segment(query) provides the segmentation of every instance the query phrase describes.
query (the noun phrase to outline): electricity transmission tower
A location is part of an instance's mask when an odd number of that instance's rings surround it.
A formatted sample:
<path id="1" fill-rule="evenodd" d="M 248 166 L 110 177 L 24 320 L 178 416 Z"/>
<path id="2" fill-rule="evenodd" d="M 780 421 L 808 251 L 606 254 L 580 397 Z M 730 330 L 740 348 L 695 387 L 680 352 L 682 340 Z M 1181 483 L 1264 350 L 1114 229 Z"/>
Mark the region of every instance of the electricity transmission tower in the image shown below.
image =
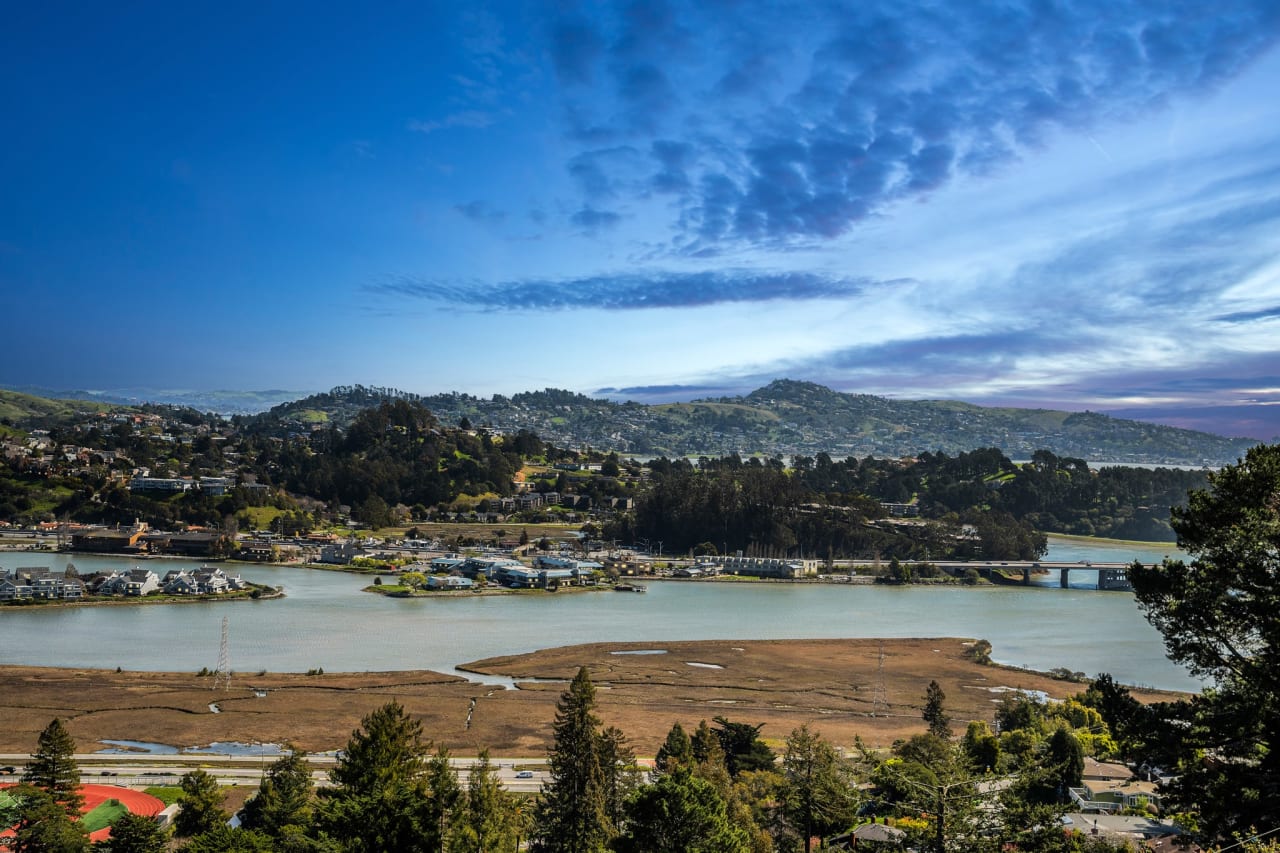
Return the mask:
<path id="1" fill-rule="evenodd" d="M 222 621 L 221 636 L 218 661 L 211 689 L 216 690 L 220 682 L 225 690 L 229 690 L 231 674 L 229 664 L 228 641 L 228 617 L 224 616 Z"/>
<path id="2" fill-rule="evenodd" d="M 872 700 L 872 717 L 883 715 L 887 717 L 889 711 L 884 669 L 885 659 L 885 653 L 883 639 L 879 644 L 877 679 Z"/>

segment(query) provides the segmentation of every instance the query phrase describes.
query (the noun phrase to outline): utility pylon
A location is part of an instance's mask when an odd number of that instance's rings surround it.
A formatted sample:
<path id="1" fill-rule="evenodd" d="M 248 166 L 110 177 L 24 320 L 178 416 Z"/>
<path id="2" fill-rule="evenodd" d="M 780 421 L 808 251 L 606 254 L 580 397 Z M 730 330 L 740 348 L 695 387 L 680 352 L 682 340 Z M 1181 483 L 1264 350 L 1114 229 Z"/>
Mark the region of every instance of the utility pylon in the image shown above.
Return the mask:
<path id="1" fill-rule="evenodd" d="M 884 667 L 885 659 L 884 641 L 880 640 L 879 645 L 877 678 L 873 696 L 872 718 L 881 715 L 888 716 L 889 707 L 888 706 Z"/>
<path id="2" fill-rule="evenodd" d="M 229 665 L 228 634 L 229 618 L 225 615 L 222 621 L 221 636 L 218 660 L 211 689 L 216 690 L 221 682 L 225 690 L 229 691 L 231 674 Z"/>

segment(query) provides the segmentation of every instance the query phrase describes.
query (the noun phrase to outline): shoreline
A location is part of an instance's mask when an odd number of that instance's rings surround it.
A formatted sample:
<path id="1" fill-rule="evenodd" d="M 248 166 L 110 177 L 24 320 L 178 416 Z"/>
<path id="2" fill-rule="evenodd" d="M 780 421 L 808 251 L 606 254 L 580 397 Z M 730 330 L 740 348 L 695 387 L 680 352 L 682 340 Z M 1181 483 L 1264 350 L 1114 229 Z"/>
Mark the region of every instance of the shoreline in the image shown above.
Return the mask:
<path id="1" fill-rule="evenodd" d="M 1148 548 L 1168 548 L 1177 549 L 1177 541 L 1153 541 L 1120 539 L 1054 532 L 1045 532 L 1046 536 L 1078 543 L 1098 543 L 1117 546 L 1140 546 Z"/>
<path id="2" fill-rule="evenodd" d="M 271 601 L 285 598 L 286 594 L 282 588 L 250 583 L 251 589 L 241 592 L 201 595 L 190 595 L 132 596 L 70 600 L 60 599 L 9 601 L 0 603 L 0 613 L 10 610 L 23 611 L 65 608 L 155 606 L 170 604 L 188 604 L 245 601 Z M 252 593 L 260 593 L 255 597 Z"/>

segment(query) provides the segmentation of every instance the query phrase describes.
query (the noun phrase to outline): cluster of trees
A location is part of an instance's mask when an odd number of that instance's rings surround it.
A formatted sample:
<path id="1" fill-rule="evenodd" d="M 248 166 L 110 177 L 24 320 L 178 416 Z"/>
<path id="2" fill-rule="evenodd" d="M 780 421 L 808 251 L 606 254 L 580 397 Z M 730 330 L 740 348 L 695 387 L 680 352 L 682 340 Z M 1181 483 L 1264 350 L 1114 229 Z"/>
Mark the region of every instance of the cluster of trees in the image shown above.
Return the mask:
<path id="1" fill-rule="evenodd" d="M 815 493 L 843 495 L 852 492 L 891 502 L 918 500 L 923 514 L 936 519 L 980 509 L 1002 512 L 1041 531 L 1151 540 L 1173 540 L 1168 518 L 1170 508 L 1184 503 L 1188 490 L 1205 486 L 1206 472 L 1109 466 L 1093 471 L 1083 459 L 1057 456 L 1048 450 L 1036 450 L 1027 464 L 1016 464 L 994 447 L 951 455 L 925 452 L 911 462 L 870 458 L 835 462 L 823 454 L 794 460 L 797 473 Z"/>
<path id="2" fill-rule="evenodd" d="M 833 460 L 826 454 L 796 457 L 788 468 L 781 459 L 741 458 L 736 454 L 716 459 L 650 461 L 651 486 L 639 496 L 635 513 L 612 521 L 605 536 L 626 541 L 643 538 L 663 541 L 673 553 L 706 546 L 760 556 L 880 557 L 919 560 L 950 558 L 1034 559 L 1045 553 L 1044 531 L 1161 540 L 1174 538 L 1166 519 L 1170 508 L 1184 502 L 1188 489 L 1205 485 L 1205 472 L 1122 468 L 1090 469 L 1085 462 L 1038 450 L 1028 464 L 1015 464 L 995 448 L 958 454 L 924 453 L 914 460 L 860 459 Z M 882 503 L 915 503 L 923 521 L 909 529 L 877 522 L 887 516 Z"/>
<path id="3" fill-rule="evenodd" d="M 880 502 L 889 499 L 875 490 L 863 492 L 853 480 L 826 484 L 851 490 L 815 490 L 812 460 L 798 459 L 790 470 L 778 459 L 740 459 L 737 455 L 714 460 L 702 459 L 697 466 L 685 459 L 651 461 L 651 483 L 638 497 L 634 513 L 611 520 L 604 530 L 605 537 L 628 541 L 639 539 L 662 540 L 670 551 L 742 552 L 750 556 L 879 557 L 918 560 L 973 556 L 995 559 L 1033 559 L 1045 553 L 1046 539 L 1028 524 L 984 503 L 909 527 L 875 523 L 887 515 Z M 861 468 L 856 459 L 831 468 L 849 472 Z M 878 467 L 868 460 L 867 474 Z"/>

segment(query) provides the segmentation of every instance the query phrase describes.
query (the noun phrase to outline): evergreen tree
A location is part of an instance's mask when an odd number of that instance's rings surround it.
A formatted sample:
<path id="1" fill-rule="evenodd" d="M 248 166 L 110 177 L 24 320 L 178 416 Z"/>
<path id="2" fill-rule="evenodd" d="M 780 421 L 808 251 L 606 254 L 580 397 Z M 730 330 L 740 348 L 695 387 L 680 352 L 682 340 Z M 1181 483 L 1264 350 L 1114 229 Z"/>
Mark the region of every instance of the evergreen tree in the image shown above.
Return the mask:
<path id="1" fill-rule="evenodd" d="M 441 745 L 427 763 L 424 779 L 424 786 L 427 802 L 423 818 L 438 838 L 441 848 L 450 836 L 457 815 L 464 805 L 464 794 L 459 784 L 457 774 L 450 762 L 450 753 Z"/>
<path id="2" fill-rule="evenodd" d="M 712 720 L 717 726 L 713 730 L 720 741 L 723 750 L 726 767 L 731 775 L 736 779 L 741 772 L 759 770 L 772 770 L 776 762 L 776 755 L 758 736 L 763 724 L 754 725 L 731 721 L 719 715 Z"/>
<path id="3" fill-rule="evenodd" d="M 700 721 L 699 725 L 691 739 L 692 760 L 700 767 L 708 765 L 724 767 L 725 763 L 725 754 L 717 736 L 704 719 Z"/>
<path id="4" fill-rule="evenodd" d="M 783 761 L 783 775 L 785 779 L 783 809 L 788 821 L 803 840 L 805 852 L 809 853 L 814 835 L 824 838 L 848 827 L 856 815 L 857 802 L 849 769 L 830 744 L 804 725 L 792 732 L 787 741 Z"/>
<path id="5" fill-rule="evenodd" d="M 311 820 L 311 804 L 312 782 L 310 767 L 303 751 L 295 750 L 276 761 L 268 768 L 256 795 L 247 802 L 241 814 L 241 825 L 247 829 L 258 830 L 273 838 L 281 837 L 286 826 L 309 827 Z"/>
<path id="6" fill-rule="evenodd" d="M 429 746 L 423 739 L 421 722 L 410 718 L 400 704 L 393 700 L 365 716 L 361 722 L 361 728 L 353 731 L 351 737 L 330 774 L 331 781 L 348 795 L 359 795 L 375 793 L 398 783 L 419 778 L 423 771 Z"/>
<path id="7" fill-rule="evenodd" d="M 80 771 L 74 759 L 76 745 L 59 718 L 54 718 L 39 736 L 36 752 L 32 754 L 22 777 L 22 781 L 45 791 L 70 815 L 78 816 L 83 800 L 79 792 L 80 782 Z"/>
<path id="8" fill-rule="evenodd" d="M 24 783 L 8 790 L 8 794 L 21 804 L 19 809 L 12 839 L 8 839 L 9 849 L 13 853 L 86 853 L 90 849 L 87 835 L 79 823 L 68 814 L 63 804 L 59 802 L 48 791 Z"/>
<path id="9" fill-rule="evenodd" d="M 655 757 L 655 773 L 659 774 L 672 772 L 677 768 L 683 766 L 691 766 L 693 762 L 693 754 L 691 740 L 679 722 L 675 722 L 669 731 L 662 747 L 660 747 Z"/>
<path id="10" fill-rule="evenodd" d="M 627 800 L 639 784 L 640 771 L 636 763 L 635 756 L 622 731 L 615 727 L 608 727 L 598 736 L 599 762 L 601 766 L 606 816 L 613 827 L 619 826 L 623 818 L 623 810 Z"/>
<path id="11" fill-rule="evenodd" d="M 266 835 L 256 831 L 222 824 L 211 828 L 190 839 L 181 849 L 185 853 L 278 853 L 273 841 Z"/>
<path id="12" fill-rule="evenodd" d="M 1078 739 L 1067 728 L 1063 727 L 1056 730 L 1048 741 L 1044 762 L 1052 781 L 1056 801 L 1060 803 L 1069 803 L 1069 788 L 1081 786 L 1084 767 L 1084 751 Z"/>
<path id="13" fill-rule="evenodd" d="M 951 737 L 950 718 L 944 711 L 945 694 L 939 684 L 934 680 L 929 683 L 926 692 L 925 703 L 922 713 L 922 718 L 928 725 L 930 733 L 938 737 L 947 738 Z"/>
<path id="14" fill-rule="evenodd" d="M 175 834 L 180 837 L 192 837 L 226 825 L 228 816 L 222 807 L 224 795 L 216 779 L 203 770 L 194 770 L 184 775 L 179 783 L 182 791 L 178 799 L 181 808 L 174 820 Z"/>
<path id="15" fill-rule="evenodd" d="M 689 767 L 678 765 L 651 784 L 641 786 L 626 806 L 626 831 L 617 840 L 615 846 L 620 853 L 748 853 L 751 849 L 747 830 L 731 821 L 724 801 L 710 783 L 693 775 Z"/>
<path id="16" fill-rule="evenodd" d="M 337 765 L 329 774 L 335 786 L 322 791 L 323 802 L 316 815 L 318 826 L 341 844 L 347 853 L 378 853 L 394 850 L 400 853 L 437 853 L 444 848 L 458 784 L 443 749 L 430 763 L 424 759 L 428 746 L 422 739 L 421 723 L 408 717 L 400 705 L 392 701 L 362 718 L 362 728 L 354 731 Z"/>
<path id="17" fill-rule="evenodd" d="M 553 730 L 554 745 L 549 757 L 550 777 L 537 809 L 532 849 L 537 853 L 598 853 L 605 850 L 614 834 L 607 812 L 604 773 L 600 761 L 599 720 L 594 713 L 595 691 L 586 668 L 582 667 L 558 703 Z"/>
<path id="18" fill-rule="evenodd" d="M 514 797 L 503 788 L 489 759 L 488 750 L 483 750 L 469 772 L 463 810 L 450 846 L 451 853 L 487 853 L 514 850 L 520 830 L 515 820 Z"/>
<path id="19" fill-rule="evenodd" d="M 167 849 L 167 833 L 153 817 L 126 812 L 111 825 L 111 832 L 108 841 L 95 845 L 95 853 L 164 853 Z"/>
<path id="20" fill-rule="evenodd" d="M 1280 444 L 1253 446 L 1242 461 L 1208 475 L 1210 489 L 1190 491 L 1186 505 L 1172 509 L 1171 522 L 1180 548 L 1192 555 L 1191 561 L 1165 559 L 1161 565 L 1133 564 L 1128 571 L 1137 601 L 1148 619 L 1162 634 L 1169 657 L 1216 686 L 1189 701 L 1160 705 L 1145 740 L 1167 743 L 1168 768 L 1180 776 L 1165 792 L 1165 802 L 1176 809 L 1194 812 L 1208 841 L 1225 841 L 1234 835 L 1273 825 L 1280 806 L 1280 622 Z"/>

